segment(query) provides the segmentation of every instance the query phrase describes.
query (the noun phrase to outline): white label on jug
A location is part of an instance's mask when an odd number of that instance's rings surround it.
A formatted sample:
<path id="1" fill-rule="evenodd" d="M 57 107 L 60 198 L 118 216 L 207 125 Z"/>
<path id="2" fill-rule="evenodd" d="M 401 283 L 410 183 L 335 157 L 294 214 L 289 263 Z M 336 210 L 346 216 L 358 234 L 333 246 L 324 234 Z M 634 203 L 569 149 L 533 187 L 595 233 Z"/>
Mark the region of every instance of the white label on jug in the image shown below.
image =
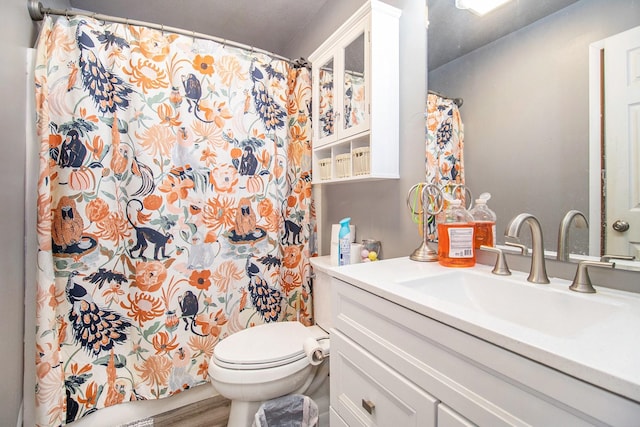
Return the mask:
<path id="1" fill-rule="evenodd" d="M 452 227 L 448 229 L 449 239 L 449 258 L 473 258 L 473 234 L 474 230 L 473 227 Z"/>

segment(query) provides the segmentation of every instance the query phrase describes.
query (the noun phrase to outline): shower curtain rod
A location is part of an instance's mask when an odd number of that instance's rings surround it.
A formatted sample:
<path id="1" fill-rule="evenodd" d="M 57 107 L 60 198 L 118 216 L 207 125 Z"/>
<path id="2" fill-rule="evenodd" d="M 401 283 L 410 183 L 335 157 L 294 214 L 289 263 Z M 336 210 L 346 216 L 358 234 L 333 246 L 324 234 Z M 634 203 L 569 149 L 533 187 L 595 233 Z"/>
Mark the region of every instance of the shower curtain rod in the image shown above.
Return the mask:
<path id="1" fill-rule="evenodd" d="M 453 101 L 459 109 L 462 106 L 463 102 L 463 98 L 452 98 L 444 95 L 436 91 L 432 90 L 428 90 L 428 93 L 431 94 L 438 96 L 445 99 L 449 99 Z"/>
<path id="2" fill-rule="evenodd" d="M 44 7 L 40 1 L 36 0 L 28 0 L 27 5 L 30 16 L 33 21 L 42 21 L 47 14 L 51 15 L 64 16 L 77 15 L 90 17 L 98 20 L 131 25 L 141 26 L 188 36 L 215 41 L 221 44 L 231 46 L 258 53 L 265 54 L 274 58 L 280 59 L 290 63 L 294 62 L 289 58 L 251 46 L 214 36 L 169 26 L 124 18 L 77 10 L 69 9 L 54 9 Z"/>

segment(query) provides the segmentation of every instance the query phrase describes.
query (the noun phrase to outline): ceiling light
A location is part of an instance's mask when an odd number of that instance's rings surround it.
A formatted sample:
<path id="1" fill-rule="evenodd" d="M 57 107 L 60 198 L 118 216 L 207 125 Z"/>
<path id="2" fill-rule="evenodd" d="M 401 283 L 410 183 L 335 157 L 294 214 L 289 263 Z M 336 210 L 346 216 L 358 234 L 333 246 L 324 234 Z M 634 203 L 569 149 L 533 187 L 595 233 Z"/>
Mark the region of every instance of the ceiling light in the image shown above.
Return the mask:
<path id="1" fill-rule="evenodd" d="M 465 9 L 479 16 L 481 16 L 491 11 L 505 3 L 510 0 L 455 0 L 455 4 L 458 9 Z"/>

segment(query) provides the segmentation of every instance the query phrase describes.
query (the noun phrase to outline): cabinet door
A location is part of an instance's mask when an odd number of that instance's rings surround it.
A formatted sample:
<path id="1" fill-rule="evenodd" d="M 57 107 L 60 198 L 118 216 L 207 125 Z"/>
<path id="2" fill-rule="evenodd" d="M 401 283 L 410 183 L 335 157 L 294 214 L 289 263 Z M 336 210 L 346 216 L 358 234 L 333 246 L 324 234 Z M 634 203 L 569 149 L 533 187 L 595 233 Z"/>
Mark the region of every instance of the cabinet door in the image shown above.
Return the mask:
<path id="1" fill-rule="evenodd" d="M 314 146 L 317 147 L 336 141 L 338 136 L 336 130 L 335 122 L 339 106 L 337 105 L 336 64 L 336 59 L 333 51 L 317 59 L 318 67 L 314 63 L 313 72 L 313 106 L 314 128 Z"/>
<path id="2" fill-rule="evenodd" d="M 435 426 L 437 400 L 384 364 L 340 333 L 331 329 L 331 377 L 331 406 L 350 427 L 363 426 L 383 426 L 424 427 Z"/>
<path id="3" fill-rule="evenodd" d="M 370 103 L 369 76 L 369 21 L 364 19 L 345 36 L 340 44 L 338 54 L 343 65 L 340 79 L 340 87 L 337 92 L 340 97 L 341 111 L 336 113 L 336 123 L 339 139 L 347 138 L 369 129 Z"/>

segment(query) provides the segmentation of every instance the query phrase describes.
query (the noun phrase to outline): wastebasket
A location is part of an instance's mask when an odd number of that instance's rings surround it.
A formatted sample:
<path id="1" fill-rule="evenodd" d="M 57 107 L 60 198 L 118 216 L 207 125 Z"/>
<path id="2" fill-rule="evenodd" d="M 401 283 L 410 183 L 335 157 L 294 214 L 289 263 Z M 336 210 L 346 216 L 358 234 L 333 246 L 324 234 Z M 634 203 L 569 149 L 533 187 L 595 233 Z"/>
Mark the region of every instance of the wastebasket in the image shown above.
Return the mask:
<path id="1" fill-rule="evenodd" d="M 318 423 L 318 409 L 317 405 L 309 396 L 298 394 L 284 396 L 267 401 L 262 404 L 255 415 L 252 427 L 316 427 Z"/>

